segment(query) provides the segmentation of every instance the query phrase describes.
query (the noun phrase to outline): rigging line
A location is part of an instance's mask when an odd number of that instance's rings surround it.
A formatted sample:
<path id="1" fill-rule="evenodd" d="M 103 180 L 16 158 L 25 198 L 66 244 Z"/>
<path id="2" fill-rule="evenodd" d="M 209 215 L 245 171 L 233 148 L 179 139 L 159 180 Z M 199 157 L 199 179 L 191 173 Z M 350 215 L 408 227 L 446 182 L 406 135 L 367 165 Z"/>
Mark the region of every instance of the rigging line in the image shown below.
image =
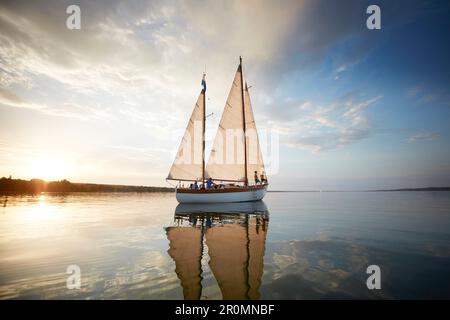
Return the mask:
<path id="1" fill-rule="evenodd" d="M 175 185 L 170 182 L 172 180 L 168 180 L 166 177 L 166 182 L 173 187 L 176 187 L 177 185 L 176 183 Z"/>

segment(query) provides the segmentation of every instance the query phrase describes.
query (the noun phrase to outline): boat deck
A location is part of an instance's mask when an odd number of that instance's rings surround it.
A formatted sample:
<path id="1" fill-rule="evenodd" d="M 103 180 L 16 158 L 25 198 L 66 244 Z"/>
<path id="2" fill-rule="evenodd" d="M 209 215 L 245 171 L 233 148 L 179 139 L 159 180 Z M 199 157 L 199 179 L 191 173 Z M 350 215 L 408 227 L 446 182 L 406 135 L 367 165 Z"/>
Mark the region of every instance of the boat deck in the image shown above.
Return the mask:
<path id="1" fill-rule="evenodd" d="M 222 188 L 200 189 L 181 188 L 177 188 L 177 193 L 190 193 L 194 194 L 213 193 L 217 193 L 238 192 L 245 192 L 258 190 L 266 188 L 269 184 L 257 184 L 259 185 L 243 186 L 226 186 Z"/>

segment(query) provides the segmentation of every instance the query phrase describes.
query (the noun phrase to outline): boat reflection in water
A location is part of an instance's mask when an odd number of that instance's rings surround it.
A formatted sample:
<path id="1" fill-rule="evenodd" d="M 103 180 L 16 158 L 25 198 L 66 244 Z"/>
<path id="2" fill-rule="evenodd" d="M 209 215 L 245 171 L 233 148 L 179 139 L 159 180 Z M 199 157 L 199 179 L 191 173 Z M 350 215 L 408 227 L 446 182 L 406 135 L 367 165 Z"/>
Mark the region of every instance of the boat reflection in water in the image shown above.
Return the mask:
<path id="1" fill-rule="evenodd" d="M 269 212 L 263 201 L 252 202 L 213 204 L 179 204 L 176 209 L 173 226 L 165 228 L 170 245 L 168 252 L 176 264 L 176 273 L 181 282 L 185 299 L 200 299 L 202 292 L 202 259 L 205 254 L 209 254 L 209 266 L 220 288 L 223 299 L 259 299 L 259 291 L 263 269 L 263 263 L 266 235 L 268 230 Z"/>

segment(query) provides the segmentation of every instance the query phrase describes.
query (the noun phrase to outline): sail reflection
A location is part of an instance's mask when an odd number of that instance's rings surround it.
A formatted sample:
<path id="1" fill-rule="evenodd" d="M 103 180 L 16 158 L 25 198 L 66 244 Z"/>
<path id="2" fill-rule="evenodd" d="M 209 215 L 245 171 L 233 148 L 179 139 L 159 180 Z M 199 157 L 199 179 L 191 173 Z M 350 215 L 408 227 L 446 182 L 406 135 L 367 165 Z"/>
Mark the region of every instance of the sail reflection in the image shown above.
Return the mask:
<path id="1" fill-rule="evenodd" d="M 268 230 L 269 212 L 263 201 L 256 202 L 213 204 L 179 204 L 176 208 L 173 225 L 165 229 L 170 243 L 168 252 L 174 261 L 176 266 L 175 271 L 181 282 L 185 299 L 200 299 L 202 292 L 202 260 L 207 253 L 209 257 L 209 266 L 220 288 L 223 299 L 259 299 L 259 291 L 263 269 L 266 235 Z"/>

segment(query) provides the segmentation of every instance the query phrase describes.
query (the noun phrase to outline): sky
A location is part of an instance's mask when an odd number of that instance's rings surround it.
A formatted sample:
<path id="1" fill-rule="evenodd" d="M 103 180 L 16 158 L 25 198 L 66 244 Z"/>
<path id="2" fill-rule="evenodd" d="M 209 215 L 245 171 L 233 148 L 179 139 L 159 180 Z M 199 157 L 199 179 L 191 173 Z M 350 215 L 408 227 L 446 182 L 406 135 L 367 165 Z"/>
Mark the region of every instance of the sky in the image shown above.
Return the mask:
<path id="1" fill-rule="evenodd" d="M 267 148 L 266 162 L 275 163 L 268 177 L 273 190 L 355 190 L 434 186 L 450 186 L 450 3 L 446 1 L 299 1 L 250 0 L 246 1 L 52 1 L 2 1 L 0 5 L 0 175 L 21 178 L 67 179 L 71 181 L 139 185 L 169 186 L 165 180 L 201 87 L 202 74 L 206 71 L 208 87 L 207 98 L 207 147 L 212 142 L 239 59 L 243 57 L 245 79 L 249 83 L 257 127 Z M 381 30 L 369 30 L 366 26 L 367 6 L 377 4 L 381 10 Z M 81 8 L 81 29 L 68 30 L 66 8 L 73 3 Z"/>

